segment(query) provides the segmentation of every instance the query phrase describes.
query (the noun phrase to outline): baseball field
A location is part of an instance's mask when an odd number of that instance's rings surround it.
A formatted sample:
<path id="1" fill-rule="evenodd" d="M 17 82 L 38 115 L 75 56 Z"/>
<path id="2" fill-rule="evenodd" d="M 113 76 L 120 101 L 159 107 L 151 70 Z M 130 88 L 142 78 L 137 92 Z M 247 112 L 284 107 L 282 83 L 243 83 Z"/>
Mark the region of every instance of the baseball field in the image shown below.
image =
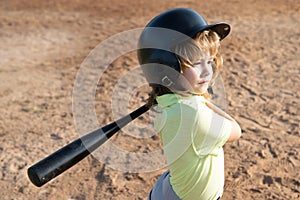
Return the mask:
<path id="1" fill-rule="evenodd" d="M 296 0 L 212 0 L 208 1 L 198 0 L 149 1 L 143 0 L 122 1 L 116 0 L 59 0 L 51 1 L 1 0 L 0 5 L 0 170 L 0 199 L 82 200 L 99 199 L 124 200 L 145 199 L 157 179 L 166 168 L 160 157 L 153 155 L 145 160 L 127 160 L 107 151 L 103 161 L 96 156 L 91 155 L 58 177 L 41 187 L 33 186 L 27 176 L 27 170 L 31 165 L 79 137 L 82 132 L 89 131 L 89 120 L 79 129 L 80 123 L 73 118 L 81 110 L 74 112 L 74 89 L 78 74 L 90 53 L 110 38 L 115 37 L 110 44 L 118 50 L 120 46 L 130 49 L 125 41 L 120 43 L 118 35 L 124 36 L 127 31 L 142 28 L 156 15 L 168 9 L 182 7 L 194 9 L 203 15 L 209 23 L 224 21 L 231 25 L 232 30 L 229 36 L 223 41 L 221 50 L 224 60 L 224 67 L 221 74 L 223 90 L 222 103 L 224 109 L 238 121 L 244 133 L 239 140 L 224 146 L 225 158 L 225 177 L 224 200 L 247 200 L 300 199 L 300 135 L 299 130 L 300 116 L 300 2 Z M 129 51 L 116 58 L 112 58 L 94 86 L 94 110 L 100 127 L 141 106 L 147 98 L 148 89 L 145 84 L 132 92 L 126 86 L 121 91 L 115 87 L 124 76 L 139 65 L 134 51 Z M 159 152 L 161 148 L 160 140 L 157 134 L 142 132 L 146 125 L 151 125 L 151 114 L 145 114 L 134 123 L 144 128 L 128 127 L 110 140 L 115 147 L 123 152 L 148 154 L 152 152 Z M 105 58 L 110 58 L 113 48 L 104 45 Z M 123 81 L 128 85 L 136 84 L 138 80 L 130 78 Z M 136 37 L 128 35 L 128 42 Z M 128 99 L 122 99 L 126 94 L 130 94 Z M 116 109 L 117 105 L 126 111 Z M 84 115 L 81 119 L 87 119 Z"/>

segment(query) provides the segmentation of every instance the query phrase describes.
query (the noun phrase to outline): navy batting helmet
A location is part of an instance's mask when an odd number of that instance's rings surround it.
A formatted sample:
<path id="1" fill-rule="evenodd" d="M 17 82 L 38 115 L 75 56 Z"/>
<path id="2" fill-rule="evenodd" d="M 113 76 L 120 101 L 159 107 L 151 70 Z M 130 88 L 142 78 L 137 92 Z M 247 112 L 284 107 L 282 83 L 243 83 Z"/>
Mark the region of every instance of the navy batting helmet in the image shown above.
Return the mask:
<path id="1" fill-rule="evenodd" d="M 147 24 L 139 38 L 138 49 L 138 53 L 137 51 L 139 61 L 142 66 L 143 72 L 147 80 L 150 85 L 162 85 L 173 88 L 176 88 L 176 80 L 178 79 L 181 68 L 180 60 L 177 55 L 171 52 L 171 48 L 184 41 L 190 39 L 198 33 L 207 30 L 211 30 L 217 33 L 222 41 L 230 32 L 230 26 L 226 23 L 217 23 L 209 25 L 201 15 L 192 9 L 182 8 L 176 8 L 163 12 L 154 18 Z"/>

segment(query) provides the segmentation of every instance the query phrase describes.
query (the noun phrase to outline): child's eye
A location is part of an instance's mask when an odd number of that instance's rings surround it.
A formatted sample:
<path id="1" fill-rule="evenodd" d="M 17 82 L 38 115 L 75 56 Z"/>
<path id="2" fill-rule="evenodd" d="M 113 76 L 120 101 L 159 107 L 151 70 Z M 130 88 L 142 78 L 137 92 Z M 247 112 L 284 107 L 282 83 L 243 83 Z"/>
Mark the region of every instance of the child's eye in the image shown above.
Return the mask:
<path id="1" fill-rule="evenodd" d="M 195 62 L 197 63 L 193 63 L 193 66 L 201 65 L 201 62 Z"/>
<path id="2" fill-rule="evenodd" d="M 215 61 L 214 60 L 212 57 L 209 61 L 208 59 L 208 62 L 206 63 L 211 64 Z"/>
<path id="3" fill-rule="evenodd" d="M 207 64 L 211 65 L 214 61 L 213 60 L 209 60 L 208 62 L 207 60 Z"/>

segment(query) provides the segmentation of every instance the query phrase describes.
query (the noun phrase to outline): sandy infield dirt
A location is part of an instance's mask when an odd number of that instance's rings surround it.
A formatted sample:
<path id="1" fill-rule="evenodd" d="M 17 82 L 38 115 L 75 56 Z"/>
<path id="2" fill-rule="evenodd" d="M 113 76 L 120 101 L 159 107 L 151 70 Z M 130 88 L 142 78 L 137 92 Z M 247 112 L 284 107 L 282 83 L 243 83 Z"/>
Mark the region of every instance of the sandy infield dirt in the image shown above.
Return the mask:
<path id="1" fill-rule="evenodd" d="M 63 0 L 49 1 L 1 0 L 0 5 L 0 175 L 0 199 L 69 199 L 76 200 L 105 199 L 120 200 L 145 199 L 157 179 L 166 168 L 160 167 L 146 173 L 140 167 L 141 161 L 127 162 L 128 171 L 119 170 L 110 166 L 110 162 L 117 161 L 116 166 L 123 165 L 126 160 L 118 159 L 118 155 L 109 155 L 104 162 L 99 162 L 96 157 L 90 156 L 49 183 L 40 188 L 31 184 L 27 176 L 27 168 L 41 159 L 79 137 L 72 108 L 72 96 L 77 73 L 85 59 L 94 48 L 109 38 L 121 32 L 144 27 L 149 20 L 162 11 L 177 7 L 186 7 L 194 9 L 201 13 L 209 23 L 224 21 L 232 25 L 231 35 L 223 41 L 222 52 L 224 59 L 224 67 L 222 77 L 226 93 L 225 110 L 237 119 L 243 129 L 243 136 L 239 141 L 225 145 L 225 175 L 226 180 L 223 198 L 229 200 L 300 199 L 300 136 L 299 131 L 300 115 L 300 48 L 300 2 L 296 0 L 229 0 L 225 1 L 217 0 L 204 1 L 190 0 L 157 1 L 135 0 L 131 1 L 105 0 L 81 0 L 71 1 Z M 117 119 L 112 114 L 112 98 L 117 81 L 138 64 L 135 52 L 129 52 L 112 62 L 96 83 L 95 110 L 100 127 Z M 124 151 L 146 153 L 161 149 L 158 135 L 144 136 L 143 131 L 133 130 L 133 136 L 123 130 L 111 140 L 113 144 Z M 143 87 L 133 93 L 131 99 L 118 103 L 125 106 L 125 113 L 141 106 L 147 97 L 147 87 Z M 150 114 L 137 119 L 137 124 L 149 124 Z M 117 95 L 115 102 L 127 92 L 127 87 Z M 131 168 L 139 168 L 139 173 L 130 173 Z M 126 83 L 130 85 L 137 80 L 128 79 Z"/>

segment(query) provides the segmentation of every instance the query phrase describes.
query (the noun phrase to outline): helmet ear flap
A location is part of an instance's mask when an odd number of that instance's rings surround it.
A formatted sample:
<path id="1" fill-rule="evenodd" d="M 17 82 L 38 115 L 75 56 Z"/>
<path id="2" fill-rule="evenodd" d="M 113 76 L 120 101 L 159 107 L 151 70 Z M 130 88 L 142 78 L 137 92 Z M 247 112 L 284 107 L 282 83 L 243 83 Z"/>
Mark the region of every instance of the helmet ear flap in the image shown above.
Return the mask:
<path id="1" fill-rule="evenodd" d="M 149 60 L 149 62 L 152 63 L 156 63 L 168 66 L 173 69 L 179 72 L 181 71 L 180 61 L 175 53 L 165 50 L 161 49 L 157 49 L 150 55 Z"/>
<path id="2" fill-rule="evenodd" d="M 181 65 L 180 61 L 177 56 L 173 53 L 169 51 L 160 49 L 147 49 L 146 51 L 149 53 L 147 57 L 148 58 L 147 60 L 143 60 L 143 63 L 147 63 L 141 66 L 144 73 L 146 76 L 147 81 L 152 85 L 162 85 L 168 87 L 175 87 L 171 85 L 176 85 L 177 80 L 180 74 L 181 69 Z"/>

